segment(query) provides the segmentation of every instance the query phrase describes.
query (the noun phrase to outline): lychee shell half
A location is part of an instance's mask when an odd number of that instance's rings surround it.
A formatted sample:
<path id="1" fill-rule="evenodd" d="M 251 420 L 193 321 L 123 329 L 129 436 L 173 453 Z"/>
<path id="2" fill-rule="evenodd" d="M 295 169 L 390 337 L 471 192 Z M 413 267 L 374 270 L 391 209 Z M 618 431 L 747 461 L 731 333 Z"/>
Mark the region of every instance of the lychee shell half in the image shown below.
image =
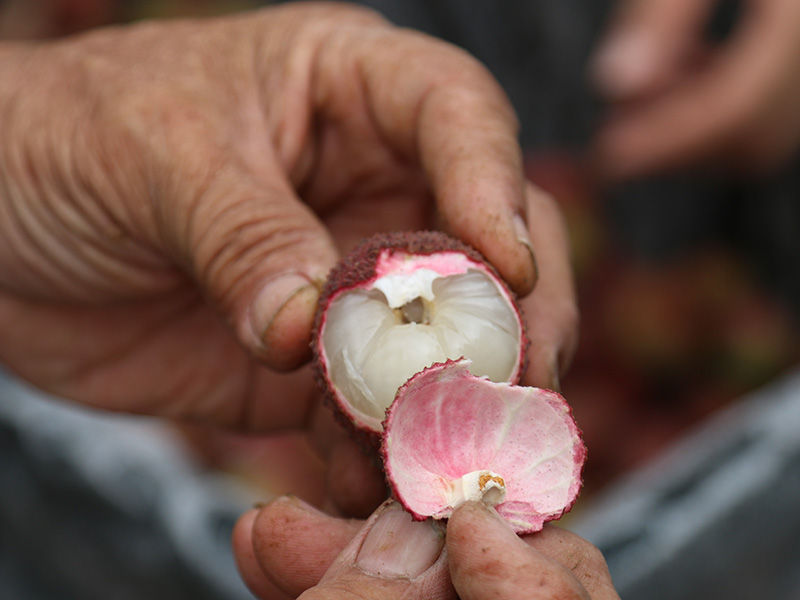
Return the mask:
<path id="1" fill-rule="evenodd" d="M 381 447 L 387 479 L 397 500 L 416 518 L 447 518 L 458 505 L 467 500 L 481 500 L 494 505 L 498 513 L 520 534 L 539 531 L 545 522 L 558 518 L 571 508 L 579 493 L 586 450 L 568 405 L 559 394 L 546 390 L 494 382 L 471 374 L 469 360 L 459 360 L 435 365 L 412 377 L 399 391 L 385 419 Z"/>
<path id="2" fill-rule="evenodd" d="M 314 368 L 318 382 L 345 421 L 377 442 L 386 411 L 399 388 L 412 376 L 435 363 L 466 357 L 473 361 L 473 372 L 496 381 L 517 382 L 523 370 L 527 343 L 522 318 L 513 295 L 493 268 L 472 248 L 440 232 L 379 234 L 364 242 L 338 264 L 331 272 L 321 295 L 314 331 Z"/>

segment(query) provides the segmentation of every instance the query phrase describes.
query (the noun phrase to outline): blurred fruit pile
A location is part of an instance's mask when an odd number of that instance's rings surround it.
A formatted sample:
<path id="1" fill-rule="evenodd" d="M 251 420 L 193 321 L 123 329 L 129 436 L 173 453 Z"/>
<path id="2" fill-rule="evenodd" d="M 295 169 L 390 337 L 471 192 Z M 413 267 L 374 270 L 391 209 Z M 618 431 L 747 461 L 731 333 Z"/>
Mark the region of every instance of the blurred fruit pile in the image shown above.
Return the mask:
<path id="1" fill-rule="evenodd" d="M 790 368 L 800 357 L 795 315 L 764 289 L 733 249 L 714 243 L 665 262 L 651 263 L 621 250 L 605 218 L 601 198 L 592 188 L 578 161 L 569 155 L 550 154 L 531 157 L 528 162 L 528 176 L 560 201 L 570 230 L 581 314 L 581 343 L 569 372 L 562 380 L 564 394 L 574 409 L 576 418 L 583 430 L 590 455 L 585 473 L 587 493 L 607 483 L 617 475 L 649 459 L 704 417 Z"/>

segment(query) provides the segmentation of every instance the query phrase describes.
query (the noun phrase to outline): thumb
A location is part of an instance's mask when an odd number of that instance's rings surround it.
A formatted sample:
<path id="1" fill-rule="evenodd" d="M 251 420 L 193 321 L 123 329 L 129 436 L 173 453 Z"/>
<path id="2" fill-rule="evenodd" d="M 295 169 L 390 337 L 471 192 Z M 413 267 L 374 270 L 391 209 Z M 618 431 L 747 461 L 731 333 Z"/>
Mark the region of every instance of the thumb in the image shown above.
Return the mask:
<path id="1" fill-rule="evenodd" d="M 481 502 L 468 502 L 455 510 L 449 521 L 447 531 L 447 551 L 449 556 L 452 581 L 462 600 L 477 600 L 485 598 L 495 598 L 499 600 L 549 600 L 553 598 L 568 600 L 586 600 L 590 598 L 586 590 L 572 573 L 557 561 L 530 547 L 518 537 L 494 510 Z"/>
<path id="2" fill-rule="evenodd" d="M 319 289 L 328 271 L 337 259 L 337 253 L 328 232 L 310 209 L 297 198 L 290 184 L 278 170 L 265 168 L 256 175 L 234 165 L 216 169 L 212 180 L 203 192 L 193 199 L 184 214 L 173 215 L 174 231 L 191 271 L 210 303 L 218 310 L 245 347 L 272 368 L 292 369 L 309 358 L 309 344 Z"/>
<path id="3" fill-rule="evenodd" d="M 444 550 L 444 532 L 441 524 L 432 520 L 417 522 L 395 502 L 389 501 L 378 509 L 332 564 L 317 586 L 310 589 L 300 596 L 303 600 L 354 600 L 366 598 L 379 598 L 386 600 L 405 598 L 421 598 L 440 600 L 456 598 L 448 574 L 446 554 Z"/>

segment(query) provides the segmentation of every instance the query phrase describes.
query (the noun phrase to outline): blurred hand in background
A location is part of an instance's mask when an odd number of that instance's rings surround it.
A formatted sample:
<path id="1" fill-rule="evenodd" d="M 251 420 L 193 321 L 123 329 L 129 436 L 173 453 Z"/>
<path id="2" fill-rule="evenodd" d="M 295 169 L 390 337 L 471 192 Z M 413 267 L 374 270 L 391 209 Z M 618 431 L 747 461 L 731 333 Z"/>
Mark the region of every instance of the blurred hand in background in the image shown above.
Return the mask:
<path id="1" fill-rule="evenodd" d="M 722 41 L 712 41 L 707 34 L 712 13 L 719 8 L 719 0 L 621 0 L 593 63 L 593 74 L 600 93 L 608 100 L 611 110 L 596 139 L 596 155 L 605 176 L 617 180 L 677 167 L 702 164 L 723 165 L 733 170 L 762 171 L 778 168 L 797 147 L 800 140 L 800 3 L 793 0 L 743 0 L 732 30 Z"/>

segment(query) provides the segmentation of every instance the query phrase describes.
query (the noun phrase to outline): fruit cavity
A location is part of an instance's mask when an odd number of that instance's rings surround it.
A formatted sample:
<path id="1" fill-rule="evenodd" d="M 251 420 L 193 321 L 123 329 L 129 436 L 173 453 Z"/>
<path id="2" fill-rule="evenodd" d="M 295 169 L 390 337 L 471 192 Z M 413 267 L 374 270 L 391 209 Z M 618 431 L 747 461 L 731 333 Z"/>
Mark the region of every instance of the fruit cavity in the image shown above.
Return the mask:
<path id="1" fill-rule="evenodd" d="M 356 427 L 378 433 L 381 429 L 381 422 L 398 389 L 413 375 L 438 362 L 466 357 L 472 360 L 474 373 L 498 381 L 516 381 L 520 376 L 525 344 L 524 327 L 513 296 L 494 270 L 473 250 L 441 234 L 429 232 L 422 234 L 400 234 L 379 236 L 358 249 L 332 272 L 322 298 L 315 348 L 318 377 L 341 410 Z M 362 278 L 352 276 L 360 272 Z"/>

